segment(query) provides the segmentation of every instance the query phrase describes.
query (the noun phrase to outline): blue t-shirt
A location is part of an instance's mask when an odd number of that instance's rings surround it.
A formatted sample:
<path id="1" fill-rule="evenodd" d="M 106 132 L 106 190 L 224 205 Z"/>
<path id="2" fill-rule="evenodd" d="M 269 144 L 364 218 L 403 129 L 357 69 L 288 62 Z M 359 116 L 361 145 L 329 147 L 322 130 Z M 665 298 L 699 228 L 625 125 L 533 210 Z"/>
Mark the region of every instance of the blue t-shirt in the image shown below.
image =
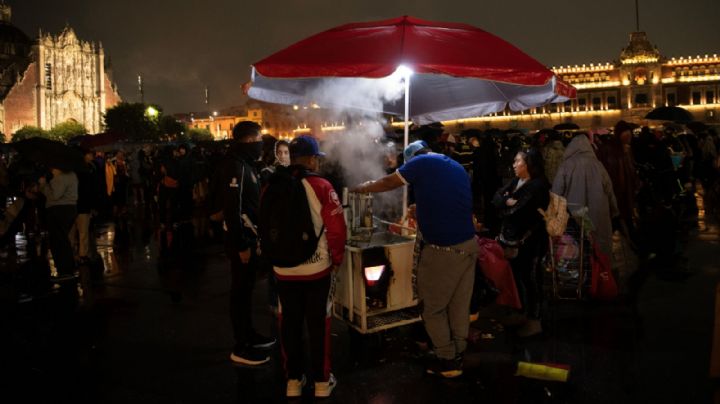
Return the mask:
<path id="1" fill-rule="evenodd" d="M 405 183 L 412 185 L 416 204 L 418 225 L 424 239 L 429 243 L 444 246 L 454 245 L 471 239 L 475 234 L 472 218 L 472 196 L 469 176 L 461 165 L 449 157 L 439 154 L 428 154 L 415 157 L 396 170 Z"/>

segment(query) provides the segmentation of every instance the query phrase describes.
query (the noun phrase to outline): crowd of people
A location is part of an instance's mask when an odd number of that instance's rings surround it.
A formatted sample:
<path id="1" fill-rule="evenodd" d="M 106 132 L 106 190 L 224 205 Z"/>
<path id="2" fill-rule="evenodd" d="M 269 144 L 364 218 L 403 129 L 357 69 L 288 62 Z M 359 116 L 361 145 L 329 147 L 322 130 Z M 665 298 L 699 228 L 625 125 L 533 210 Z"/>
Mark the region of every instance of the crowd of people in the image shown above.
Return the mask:
<path id="1" fill-rule="evenodd" d="M 0 161 L 0 197 L 7 201 L 0 224 L 0 244 L 11 246 L 18 231 L 33 237 L 47 233 L 48 244 L 58 274 L 47 282 L 72 282 L 76 269 L 94 258 L 92 223 L 110 220 L 123 227 L 131 210 L 141 210 L 156 221 L 160 237 L 160 255 L 172 255 L 188 251 L 195 240 L 222 239 L 231 270 L 230 309 L 235 342 L 230 358 L 236 363 L 254 367 L 270 360 L 267 351 L 277 340 L 254 331 L 252 319 L 252 291 L 259 272 L 272 272 L 271 285 L 280 325 L 280 336 L 287 374 L 287 397 L 300 396 L 308 378 L 304 375 L 303 324 L 307 322 L 310 351 L 310 375 L 317 397 L 329 397 L 337 381 L 329 369 L 329 333 L 332 274 L 343 260 L 346 232 L 342 206 L 337 196 L 344 181 L 336 166 L 324 163 L 317 139 L 304 134 L 287 143 L 261 134 L 261 127 L 250 121 L 237 123 L 230 141 L 193 145 L 120 145 L 115 152 L 81 149 L 86 167 L 75 172 L 55 167 L 40 167 L 20 154 L 8 151 Z M 389 175 L 361 184 L 348 184 L 353 192 L 383 192 L 410 185 L 410 213 L 417 221 L 422 248 L 417 273 L 424 325 L 434 349 L 435 359 L 428 365 L 427 372 L 453 378 L 461 373 L 469 326 L 469 304 L 476 290 L 477 236 L 498 240 L 512 269 L 522 307 L 523 324 L 516 332 L 523 337 L 542 333 L 544 259 L 549 248 L 543 211 L 548 208 L 553 194 L 565 198 L 570 215 L 587 221 L 598 250 L 611 258 L 614 232 L 624 235 L 640 258 L 665 268 L 683 261 L 677 247 L 677 234 L 682 216 L 697 211 L 694 194 L 701 189 L 706 200 L 718 199 L 720 140 L 714 130 L 705 126 L 642 128 L 620 121 L 611 131 L 594 132 L 542 130 L 530 135 L 519 131 L 470 130 L 448 135 L 440 124 L 422 126 L 412 133 L 417 140 L 401 151 L 391 146 L 386 156 L 379 156 Z M 299 193 L 304 196 L 299 205 L 309 212 L 283 216 L 271 206 L 286 206 Z M 276 251 L 298 245 L 291 261 Z M 272 200 L 273 195 L 287 195 L 287 201 Z"/>

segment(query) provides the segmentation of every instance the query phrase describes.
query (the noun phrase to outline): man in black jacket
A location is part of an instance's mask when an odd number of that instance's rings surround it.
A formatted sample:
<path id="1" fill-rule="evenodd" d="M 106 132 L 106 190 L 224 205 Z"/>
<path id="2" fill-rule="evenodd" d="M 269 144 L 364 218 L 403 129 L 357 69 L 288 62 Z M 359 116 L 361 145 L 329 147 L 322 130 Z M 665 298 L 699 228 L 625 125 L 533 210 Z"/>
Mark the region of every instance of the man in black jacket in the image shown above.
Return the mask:
<path id="1" fill-rule="evenodd" d="M 253 226 L 258 222 L 257 217 L 260 195 L 259 177 L 256 171 L 255 163 L 261 156 L 262 144 L 259 124 L 249 121 L 242 121 L 235 125 L 233 132 L 233 142 L 228 152 L 218 168 L 211 187 L 211 191 L 214 216 L 221 216 L 225 233 L 225 249 L 231 265 L 232 277 L 230 310 L 235 340 L 235 346 L 230 357 L 234 363 L 246 365 L 259 365 L 269 361 L 269 356 L 260 350 L 274 345 L 275 339 L 262 336 L 253 329 L 251 316 L 252 310 L 252 294 L 257 266 L 257 250 L 258 244 L 256 232 Z"/>
<path id="2" fill-rule="evenodd" d="M 76 257 L 80 263 L 86 263 L 91 255 L 90 248 L 91 245 L 90 240 L 91 235 L 90 226 L 92 211 L 98 208 L 97 196 L 100 191 L 97 188 L 99 173 L 93 161 L 94 153 L 89 150 L 84 151 L 84 158 L 87 170 L 83 172 L 78 172 L 78 188 L 77 215 L 71 233 L 71 240 Z"/>

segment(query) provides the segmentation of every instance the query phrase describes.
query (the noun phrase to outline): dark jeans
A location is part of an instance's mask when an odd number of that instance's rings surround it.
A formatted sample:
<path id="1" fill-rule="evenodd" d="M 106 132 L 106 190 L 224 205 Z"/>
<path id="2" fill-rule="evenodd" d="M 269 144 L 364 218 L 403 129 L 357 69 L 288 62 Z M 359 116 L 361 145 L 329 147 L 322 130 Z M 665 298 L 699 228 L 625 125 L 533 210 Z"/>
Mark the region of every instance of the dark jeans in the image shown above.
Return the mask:
<path id="1" fill-rule="evenodd" d="M 76 205 L 59 205 L 47 208 L 46 213 L 47 228 L 49 235 L 50 248 L 58 274 L 63 275 L 73 274 L 75 266 L 73 250 L 69 237 L 69 234 L 77 215 Z"/>
<path id="2" fill-rule="evenodd" d="M 235 341 L 235 350 L 240 351 L 246 347 L 251 343 L 254 332 L 252 324 L 252 292 L 254 287 L 256 275 L 257 258 L 254 253 L 248 264 L 243 264 L 240 259 L 238 250 L 226 245 L 226 253 L 230 261 L 231 267 L 230 315 L 232 322 Z"/>
<path id="3" fill-rule="evenodd" d="M 288 379 L 301 379 L 304 372 L 303 364 L 305 355 L 303 339 L 303 326 L 306 322 L 308 332 L 312 375 L 313 381 L 322 382 L 329 380 L 330 366 L 330 317 L 327 308 L 331 279 L 330 275 L 317 280 L 305 281 L 278 281 L 277 286 L 281 304 L 281 314 L 280 318 L 281 340 L 287 374 Z"/>

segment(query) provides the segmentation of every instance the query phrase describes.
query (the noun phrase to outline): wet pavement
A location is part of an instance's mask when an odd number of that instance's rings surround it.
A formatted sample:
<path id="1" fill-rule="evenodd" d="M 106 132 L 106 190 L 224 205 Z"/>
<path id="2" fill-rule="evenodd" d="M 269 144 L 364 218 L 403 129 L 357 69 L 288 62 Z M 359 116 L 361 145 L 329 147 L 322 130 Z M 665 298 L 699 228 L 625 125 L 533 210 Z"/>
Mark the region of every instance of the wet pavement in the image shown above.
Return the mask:
<path id="1" fill-rule="evenodd" d="M 230 275 L 220 244 L 202 241 L 172 258 L 162 257 L 158 250 L 159 236 L 151 220 L 135 213 L 126 223 L 99 226 L 97 245 L 103 264 L 82 267 L 80 292 L 73 288 L 36 287 L 34 279 L 51 269 L 32 253 L 44 250 L 27 239 L 17 238 L 18 251 L 3 251 L 0 255 L 0 378 L 0 402 L 147 403 L 261 403 L 286 402 L 278 348 L 273 349 L 271 365 L 255 369 L 232 366 L 228 359 L 232 338 L 228 314 Z M 702 403 L 711 402 L 716 385 L 708 376 L 714 322 L 715 288 L 720 279 L 720 234 L 714 217 L 718 214 L 701 208 L 697 220 L 685 221 L 684 253 L 689 259 L 684 271 L 667 274 L 646 267 L 640 274 L 639 292 L 635 301 L 607 303 L 558 302 L 548 304 L 543 336 L 522 340 L 487 313 L 473 324 L 464 375 L 457 380 L 440 380 L 425 374 L 416 330 L 410 326 L 363 337 L 349 331 L 343 323 L 335 320 L 332 327 L 333 369 L 340 383 L 327 403 Z M 567 383 L 535 380 L 514 376 L 517 361 L 560 363 L 572 367 Z M 260 279 L 254 293 L 256 326 L 260 332 L 276 336 L 275 320 L 267 306 L 267 279 Z M 313 402 L 311 390 L 304 397 L 290 402 Z"/>

